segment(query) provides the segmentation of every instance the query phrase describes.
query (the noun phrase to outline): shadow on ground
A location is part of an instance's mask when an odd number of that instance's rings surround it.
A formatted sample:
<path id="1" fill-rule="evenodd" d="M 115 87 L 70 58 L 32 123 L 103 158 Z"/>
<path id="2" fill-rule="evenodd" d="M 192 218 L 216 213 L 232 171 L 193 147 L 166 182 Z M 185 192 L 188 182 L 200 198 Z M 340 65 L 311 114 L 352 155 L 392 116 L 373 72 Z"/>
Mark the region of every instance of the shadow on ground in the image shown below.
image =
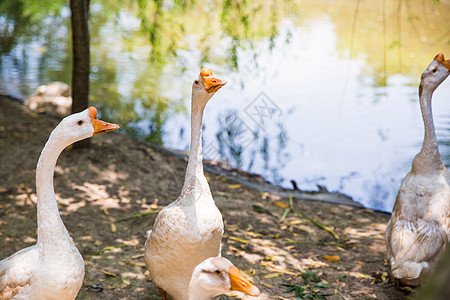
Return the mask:
<path id="1" fill-rule="evenodd" d="M 225 176 L 207 173 L 212 192 L 225 220 L 225 233 L 223 239 L 223 255 L 231 260 L 253 280 L 270 299 L 296 299 L 294 292 L 303 289 L 302 295 L 310 294 L 311 299 L 320 299 L 319 295 L 328 295 L 326 299 L 401 299 L 406 294 L 394 286 L 388 272 L 383 235 L 389 215 L 355 207 L 329 204 L 293 198 L 290 204 L 288 197 L 249 188 Z M 159 210 L 177 198 L 183 184 L 186 161 L 159 149 L 119 133 L 109 133 L 92 138 L 92 148 L 83 150 L 67 149 L 60 155 L 55 174 L 55 189 L 63 221 L 85 259 L 86 273 L 84 284 L 77 299 L 161 299 L 145 268 L 143 254 L 146 231 L 150 229 Z M 0 259 L 36 242 L 36 217 L 35 168 L 40 152 L 57 120 L 29 112 L 19 104 L 0 98 Z"/>

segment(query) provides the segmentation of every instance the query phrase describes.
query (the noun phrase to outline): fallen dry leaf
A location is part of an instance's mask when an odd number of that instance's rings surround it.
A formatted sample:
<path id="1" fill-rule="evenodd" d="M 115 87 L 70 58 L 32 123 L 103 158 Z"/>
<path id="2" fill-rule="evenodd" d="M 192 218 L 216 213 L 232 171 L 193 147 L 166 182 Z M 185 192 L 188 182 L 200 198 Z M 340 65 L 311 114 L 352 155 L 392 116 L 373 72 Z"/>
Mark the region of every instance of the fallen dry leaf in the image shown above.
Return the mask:
<path id="1" fill-rule="evenodd" d="M 240 232 L 245 233 L 243 234 L 249 235 L 253 237 L 260 237 L 264 235 L 262 234 L 249 231 L 240 230 Z"/>
<path id="2" fill-rule="evenodd" d="M 381 275 L 381 279 L 383 282 L 384 283 L 388 281 L 388 274 L 387 272 L 383 272 Z"/>
<path id="3" fill-rule="evenodd" d="M 260 283 L 260 284 L 268 288 L 272 289 L 273 287 L 271 285 L 261 282 Z"/>
<path id="4" fill-rule="evenodd" d="M 101 271 L 105 274 L 109 276 L 116 277 L 117 275 L 111 272 L 107 271 L 103 269 Z"/>
<path id="5" fill-rule="evenodd" d="M 240 184 L 232 184 L 228 185 L 228 188 L 233 189 L 237 189 L 242 187 L 242 185 Z"/>
<path id="6" fill-rule="evenodd" d="M 267 279 L 271 278 L 274 278 L 282 275 L 282 273 L 272 273 L 270 274 L 266 275 L 263 277 Z"/>
<path id="7" fill-rule="evenodd" d="M 350 272 L 349 275 L 353 277 L 368 279 L 374 280 L 374 277 L 358 272 Z"/>
<path id="8" fill-rule="evenodd" d="M 288 208 L 289 206 L 289 204 L 281 201 L 278 201 L 274 202 L 274 205 L 281 208 Z"/>
<path id="9" fill-rule="evenodd" d="M 244 239 L 232 236 L 229 236 L 229 239 L 245 244 L 248 244 L 248 241 Z"/>
<path id="10" fill-rule="evenodd" d="M 295 219 L 288 222 L 290 225 L 297 225 L 305 222 L 301 221 L 303 220 L 297 219 Z"/>
<path id="11" fill-rule="evenodd" d="M 239 229 L 239 225 L 237 224 L 227 224 L 226 227 L 225 227 L 227 231 L 235 231 Z"/>
<path id="12" fill-rule="evenodd" d="M 125 279 L 122 279 L 122 282 L 128 286 L 131 285 L 131 282 Z"/>
<path id="13" fill-rule="evenodd" d="M 348 294 L 355 295 L 353 296 L 357 295 L 361 295 L 368 294 L 373 292 L 373 289 L 369 288 L 367 288 L 360 290 L 356 291 L 352 291 Z"/>
<path id="14" fill-rule="evenodd" d="M 143 263 L 139 263 L 127 260 L 123 260 L 123 262 L 129 265 L 140 267 L 145 267 L 147 266 Z"/>
<path id="15" fill-rule="evenodd" d="M 323 258 L 328 261 L 335 262 L 340 261 L 340 257 L 336 255 L 324 255 Z"/>

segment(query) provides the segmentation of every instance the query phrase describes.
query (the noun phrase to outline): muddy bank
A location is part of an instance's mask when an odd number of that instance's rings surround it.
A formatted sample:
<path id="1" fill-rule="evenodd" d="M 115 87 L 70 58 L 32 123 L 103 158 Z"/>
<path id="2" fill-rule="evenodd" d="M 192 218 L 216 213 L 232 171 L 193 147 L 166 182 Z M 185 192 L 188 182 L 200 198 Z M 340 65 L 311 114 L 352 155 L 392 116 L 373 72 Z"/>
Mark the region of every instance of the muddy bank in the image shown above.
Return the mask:
<path id="1" fill-rule="evenodd" d="M 302 294 L 329 295 L 326 299 L 402 299 L 404 292 L 396 288 L 388 274 L 383 235 L 389 215 L 361 208 L 347 197 L 336 193 L 316 193 L 294 192 L 289 203 L 289 192 L 269 184 L 260 177 L 221 167 L 213 163 L 204 168 L 216 202 L 224 217 L 223 255 L 231 260 L 253 280 L 270 299 L 295 299 L 294 291 L 286 292 L 297 286 L 303 286 Z M 159 210 L 177 198 L 183 184 L 187 160 L 182 153 L 156 147 L 119 133 L 113 132 L 93 137 L 91 149 L 66 149 L 59 158 L 55 173 L 55 190 L 64 222 L 85 260 L 87 277 L 77 299 L 160 299 L 157 289 L 146 273 L 143 258 L 145 234 L 151 227 Z M 36 225 L 35 167 L 41 149 L 58 120 L 30 112 L 20 104 L 0 97 L 0 259 L 36 242 L 35 231 Z"/>

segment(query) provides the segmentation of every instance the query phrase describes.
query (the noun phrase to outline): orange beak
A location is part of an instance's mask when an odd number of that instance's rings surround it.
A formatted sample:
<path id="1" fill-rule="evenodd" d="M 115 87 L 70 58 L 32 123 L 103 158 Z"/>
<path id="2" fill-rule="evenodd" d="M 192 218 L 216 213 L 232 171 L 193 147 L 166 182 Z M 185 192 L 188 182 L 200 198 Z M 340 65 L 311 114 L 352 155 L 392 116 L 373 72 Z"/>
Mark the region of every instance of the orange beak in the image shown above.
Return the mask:
<path id="1" fill-rule="evenodd" d="M 218 79 L 214 77 L 212 72 L 209 68 L 205 67 L 201 70 L 200 74 L 205 85 L 205 88 L 208 93 L 212 93 L 217 91 L 218 90 L 227 83 L 227 81 Z"/>
<path id="2" fill-rule="evenodd" d="M 438 61 L 440 63 L 450 71 L 450 60 L 445 60 L 444 55 L 443 53 L 440 53 L 435 56 L 434 60 Z"/>
<path id="3" fill-rule="evenodd" d="M 93 135 L 95 135 L 115 130 L 119 128 L 119 125 L 105 122 L 97 118 L 97 109 L 92 106 L 87 109 L 89 109 L 89 113 L 91 120 L 91 122 L 94 128 L 94 131 Z"/>
<path id="4" fill-rule="evenodd" d="M 230 278 L 231 286 L 231 290 L 240 291 L 245 293 L 251 296 L 259 296 L 260 292 L 258 288 L 247 280 L 247 279 L 243 277 L 238 268 L 234 266 L 232 266 L 228 271 L 228 273 Z"/>

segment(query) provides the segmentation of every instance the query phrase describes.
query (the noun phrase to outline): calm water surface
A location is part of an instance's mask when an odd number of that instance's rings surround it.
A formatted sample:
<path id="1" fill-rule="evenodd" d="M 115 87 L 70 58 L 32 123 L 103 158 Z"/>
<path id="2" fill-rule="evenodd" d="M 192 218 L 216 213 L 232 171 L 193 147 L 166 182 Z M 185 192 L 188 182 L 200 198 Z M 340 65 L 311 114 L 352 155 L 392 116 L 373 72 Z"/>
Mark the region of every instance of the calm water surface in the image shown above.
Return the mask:
<path id="1" fill-rule="evenodd" d="M 349 195 L 367 207 L 390 211 L 402 179 L 409 170 L 414 156 L 420 149 L 423 136 L 423 128 L 417 96 L 417 87 L 421 73 L 439 51 L 450 57 L 450 31 L 448 27 L 450 1 L 343 1 L 196 1 L 164 1 L 160 7 L 150 0 L 138 6 L 132 1 L 91 1 L 90 19 L 91 39 L 91 102 L 100 108 L 103 118 L 120 124 L 128 134 L 172 148 L 188 150 L 190 133 L 189 113 L 191 84 L 202 66 L 209 66 L 217 76 L 230 82 L 217 93 L 207 106 L 204 117 L 204 152 L 206 157 L 226 162 L 235 167 L 261 174 L 273 183 L 291 188 L 290 180 L 295 180 L 301 189 L 317 189 L 318 184 Z M 70 11 L 64 1 L 42 1 L 39 6 L 25 0 L 7 0 L 0 3 L 0 88 L 17 97 L 27 99 L 39 85 L 58 80 L 70 83 L 71 73 Z M 446 163 L 450 166 L 450 80 L 446 80 L 434 94 L 433 107 L 440 149 Z"/>

